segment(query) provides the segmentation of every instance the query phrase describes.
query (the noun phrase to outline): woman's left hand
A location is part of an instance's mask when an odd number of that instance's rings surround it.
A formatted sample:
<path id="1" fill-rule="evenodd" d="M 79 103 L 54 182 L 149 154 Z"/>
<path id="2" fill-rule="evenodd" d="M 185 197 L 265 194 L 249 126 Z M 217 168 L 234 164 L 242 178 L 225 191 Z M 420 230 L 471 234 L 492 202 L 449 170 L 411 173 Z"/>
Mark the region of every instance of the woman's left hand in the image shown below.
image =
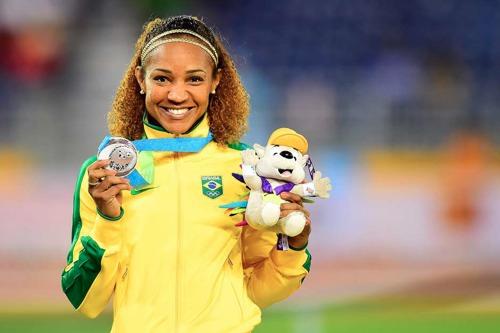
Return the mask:
<path id="1" fill-rule="evenodd" d="M 299 195 L 289 192 L 281 192 L 280 197 L 284 200 L 290 201 L 289 202 L 281 204 L 281 211 L 280 218 L 284 217 L 293 212 L 298 211 L 303 212 L 306 218 L 306 222 L 305 226 L 303 230 L 299 235 L 292 237 L 288 237 L 288 242 L 292 247 L 297 248 L 302 248 L 307 244 L 309 236 L 311 232 L 310 212 L 304 208 L 303 204 L 302 199 Z"/>

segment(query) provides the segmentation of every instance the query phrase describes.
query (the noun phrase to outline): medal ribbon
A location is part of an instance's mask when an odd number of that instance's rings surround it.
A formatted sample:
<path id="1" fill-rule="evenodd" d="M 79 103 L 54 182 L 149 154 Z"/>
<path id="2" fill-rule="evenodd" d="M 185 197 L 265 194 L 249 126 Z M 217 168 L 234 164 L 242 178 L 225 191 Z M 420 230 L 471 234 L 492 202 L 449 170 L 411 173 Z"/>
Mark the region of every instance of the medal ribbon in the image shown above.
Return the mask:
<path id="1" fill-rule="evenodd" d="M 200 151 L 214 138 L 210 131 L 206 137 L 196 138 L 171 138 L 149 139 L 143 139 L 132 141 L 132 143 L 139 152 L 138 161 L 139 168 L 133 170 L 126 178 L 130 179 L 130 183 L 134 190 L 143 189 L 143 188 L 152 184 L 154 176 L 154 165 L 152 152 L 182 152 L 195 153 Z M 107 146 L 112 136 L 106 136 L 100 144 L 97 151 L 99 152 Z"/>

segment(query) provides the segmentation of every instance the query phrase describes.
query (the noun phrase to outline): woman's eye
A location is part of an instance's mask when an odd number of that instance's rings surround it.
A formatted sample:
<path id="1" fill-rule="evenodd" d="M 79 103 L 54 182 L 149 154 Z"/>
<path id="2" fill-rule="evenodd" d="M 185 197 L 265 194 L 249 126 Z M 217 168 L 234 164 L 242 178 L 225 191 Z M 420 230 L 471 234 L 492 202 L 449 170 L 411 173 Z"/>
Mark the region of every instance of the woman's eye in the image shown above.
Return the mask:
<path id="1" fill-rule="evenodd" d="M 163 83 L 168 81 L 168 78 L 164 76 L 158 76 L 153 79 L 158 82 Z"/>
<path id="2" fill-rule="evenodd" d="M 193 76 L 192 78 L 191 76 L 189 80 L 192 82 L 196 83 L 203 82 L 203 78 L 199 76 Z"/>

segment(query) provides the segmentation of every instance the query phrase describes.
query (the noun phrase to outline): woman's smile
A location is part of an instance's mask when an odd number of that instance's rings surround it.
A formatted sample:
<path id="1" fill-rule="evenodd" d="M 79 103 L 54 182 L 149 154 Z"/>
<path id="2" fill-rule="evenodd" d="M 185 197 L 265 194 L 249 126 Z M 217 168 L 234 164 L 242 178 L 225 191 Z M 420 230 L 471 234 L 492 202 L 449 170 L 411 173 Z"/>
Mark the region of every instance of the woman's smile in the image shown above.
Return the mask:
<path id="1" fill-rule="evenodd" d="M 163 112 L 160 114 L 163 116 L 169 117 L 180 120 L 183 119 L 191 114 L 191 113 L 196 112 L 195 107 L 187 107 L 181 108 L 165 107 L 161 106 L 159 107 Z"/>

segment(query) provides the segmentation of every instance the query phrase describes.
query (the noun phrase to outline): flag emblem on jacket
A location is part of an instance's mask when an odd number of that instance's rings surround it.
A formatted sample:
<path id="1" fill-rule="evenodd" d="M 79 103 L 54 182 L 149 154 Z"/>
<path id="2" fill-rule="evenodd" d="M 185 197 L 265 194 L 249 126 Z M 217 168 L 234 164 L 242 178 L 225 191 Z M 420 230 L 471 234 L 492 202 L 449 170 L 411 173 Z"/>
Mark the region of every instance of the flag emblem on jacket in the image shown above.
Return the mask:
<path id="1" fill-rule="evenodd" d="M 206 196 L 213 199 L 218 197 L 223 194 L 222 177 L 220 176 L 203 176 L 201 177 L 202 185 L 202 193 Z"/>

